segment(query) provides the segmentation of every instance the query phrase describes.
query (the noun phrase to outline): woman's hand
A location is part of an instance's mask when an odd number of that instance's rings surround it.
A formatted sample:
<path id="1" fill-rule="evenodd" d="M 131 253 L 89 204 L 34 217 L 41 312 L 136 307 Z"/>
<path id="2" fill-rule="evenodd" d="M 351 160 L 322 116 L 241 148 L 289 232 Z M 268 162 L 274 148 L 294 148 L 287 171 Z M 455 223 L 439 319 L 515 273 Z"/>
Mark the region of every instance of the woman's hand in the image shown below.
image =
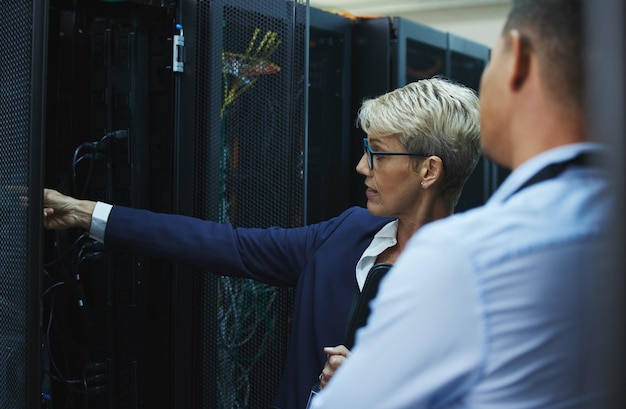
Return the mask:
<path id="1" fill-rule="evenodd" d="M 339 345 L 334 347 L 325 347 L 324 351 L 327 355 L 327 360 L 325 364 L 324 368 L 319 378 L 320 382 L 320 388 L 325 387 L 332 377 L 336 371 L 350 354 L 350 351 L 343 345 Z"/>
<path id="2" fill-rule="evenodd" d="M 95 207 L 95 202 L 84 200 L 79 200 L 69 196 L 64 195 L 55 190 L 49 189 L 44 189 L 44 195 L 43 199 L 44 207 L 43 211 L 44 219 L 44 228 L 58 230 L 78 227 L 88 231 L 91 225 L 92 214 Z"/>

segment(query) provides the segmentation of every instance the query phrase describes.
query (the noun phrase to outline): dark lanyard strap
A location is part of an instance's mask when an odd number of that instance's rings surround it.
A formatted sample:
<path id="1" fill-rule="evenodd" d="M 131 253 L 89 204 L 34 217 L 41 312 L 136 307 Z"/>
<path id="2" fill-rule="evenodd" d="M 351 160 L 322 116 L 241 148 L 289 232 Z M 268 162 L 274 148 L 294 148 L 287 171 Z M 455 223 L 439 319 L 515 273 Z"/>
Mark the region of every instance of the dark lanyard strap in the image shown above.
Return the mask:
<path id="1" fill-rule="evenodd" d="M 377 263 L 369 271 L 361 292 L 356 295 L 355 307 L 352 311 L 349 318 L 344 345 L 351 350 L 354 344 L 356 331 L 366 324 L 368 318 L 370 313 L 370 301 L 376 297 L 379 285 L 382 279 L 393 265 L 386 263 Z"/>
<path id="2" fill-rule="evenodd" d="M 600 154 L 588 152 L 584 152 L 572 158 L 563 162 L 553 163 L 544 167 L 512 193 L 509 197 L 530 186 L 556 177 L 564 171 L 568 167 L 572 165 L 587 166 L 598 163 L 597 161 Z"/>

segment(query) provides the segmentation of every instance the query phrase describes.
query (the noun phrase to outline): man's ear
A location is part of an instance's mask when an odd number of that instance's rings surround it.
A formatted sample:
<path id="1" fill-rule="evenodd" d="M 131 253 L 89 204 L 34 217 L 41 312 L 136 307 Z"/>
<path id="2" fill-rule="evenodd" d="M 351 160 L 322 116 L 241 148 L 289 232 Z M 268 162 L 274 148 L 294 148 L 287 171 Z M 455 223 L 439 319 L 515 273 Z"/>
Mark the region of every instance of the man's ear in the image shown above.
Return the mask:
<path id="1" fill-rule="evenodd" d="M 438 156 L 433 155 L 424 159 L 420 168 L 421 180 L 421 185 L 423 189 L 425 189 L 431 186 L 439 180 L 443 178 L 443 174 L 444 170 L 443 163 L 442 159 Z"/>
<path id="2" fill-rule="evenodd" d="M 521 89 L 524 85 L 528 77 L 530 71 L 531 55 L 531 48 L 527 38 L 521 35 L 518 30 L 512 29 L 507 35 L 508 44 L 511 61 L 509 77 L 509 81 L 508 82 L 511 90 L 515 92 Z"/>

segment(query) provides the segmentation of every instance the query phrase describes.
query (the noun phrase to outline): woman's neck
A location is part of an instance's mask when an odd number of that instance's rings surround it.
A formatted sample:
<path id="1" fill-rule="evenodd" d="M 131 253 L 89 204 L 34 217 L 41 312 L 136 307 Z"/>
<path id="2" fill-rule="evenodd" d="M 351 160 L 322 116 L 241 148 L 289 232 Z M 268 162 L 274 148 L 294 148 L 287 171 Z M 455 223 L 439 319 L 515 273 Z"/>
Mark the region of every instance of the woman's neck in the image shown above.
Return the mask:
<path id="1" fill-rule="evenodd" d="M 396 246 L 402 251 L 409 240 L 422 226 L 433 221 L 441 219 L 450 216 L 453 212 L 446 207 L 442 206 L 434 206 L 427 210 L 419 213 L 414 217 L 399 217 L 396 236 L 397 244 Z"/>
<path id="2" fill-rule="evenodd" d="M 427 223 L 446 217 L 452 214 L 451 212 L 431 212 L 428 217 L 420 217 L 408 220 L 404 218 L 399 218 L 398 221 L 396 237 L 396 245 L 388 248 L 379 255 L 376 260 L 376 263 L 387 263 L 394 264 L 397 259 L 414 233 Z"/>

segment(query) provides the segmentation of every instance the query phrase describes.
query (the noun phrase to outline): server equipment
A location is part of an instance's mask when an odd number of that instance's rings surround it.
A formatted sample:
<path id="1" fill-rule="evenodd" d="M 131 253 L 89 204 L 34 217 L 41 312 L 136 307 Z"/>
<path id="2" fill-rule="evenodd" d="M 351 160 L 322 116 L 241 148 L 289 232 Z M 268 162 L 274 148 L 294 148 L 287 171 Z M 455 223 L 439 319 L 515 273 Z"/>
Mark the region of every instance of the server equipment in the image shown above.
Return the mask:
<path id="1" fill-rule="evenodd" d="M 46 185 L 75 196 L 157 211 L 179 213 L 245 227 L 300 226 L 305 220 L 307 70 L 305 65 L 308 8 L 304 2 L 275 0 L 269 2 L 221 0 L 137 1 L 52 1 L 50 8 Z M 291 291 L 246 280 L 222 277 L 219 271 L 200 271 L 123 252 L 111 251 L 77 231 L 48 233 L 45 258 L 48 265 L 45 339 L 52 402 L 69 407 L 269 407 L 287 344 Z"/>
<path id="2" fill-rule="evenodd" d="M 356 173 L 351 150 L 352 146 L 351 141 L 358 138 L 351 111 L 352 40 L 351 29 L 351 21 L 347 18 L 315 8 L 310 8 L 310 16 L 308 57 L 308 137 L 306 161 L 307 177 L 305 181 L 307 224 L 329 219 L 336 216 L 353 204 L 350 200 L 349 192 Z"/>
<path id="3" fill-rule="evenodd" d="M 308 8 L 304 1 L 213 0 L 182 2 L 179 21 L 184 40 L 184 69 L 174 77 L 177 89 L 174 138 L 173 207 L 176 212 L 232 224 L 238 227 L 302 226 L 305 220 L 306 138 L 307 69 L 306 65 Z M 291 308 L 292 289 L 267 286 L 254 281 L 220 276 L 220 271 L 188 271 L 177 265 L 173 277 L 173 305 L 176 322 L 173 329 L 174 373 L 182 375 L 176 379 L 176 394 L 185 407 L 269 407 L 279 379 L 286 350 Z"/>
<path id="4" fill-rule="evenodd" d="M 172 131 L 173 127 L 174 91 L 172 59 L 177 7 L 175 2 L 155 4 L 149 1 L 77 1 L 51 0 L 48 10 L 47 109 L 46 122 L 45 185 L 76 197 L 135 207 L 171 211 Z M 108 250 L 81 231 L 70 230 L 45 233 L 43 314 L 41 331 L 44 342 L 44 380 L 50 384 L 49 407 L 92 408 L 170 407 L 170 336 L 172 303 L 170 293 L 171 268 L 157 261 L 126 252 Z"/>
<path id="5" fill-rule="evenodd" d="M 37 407 L 41 399 L 45 398 L 40 391 L 48 389 L 41 386 L 41 334 L 39 330 L 40 301 L 45 295 L 41 293 L 42 250 L 42 169 L 41 164 L 43 144 L 45 110 L 42 103 L 46 84 L 45 65 L 46 45 L 45 30 L 32 30 L 32 27 L 45 27 L 47 23 L 46 3 L 9 0 L 0 3 L 0 85 L 0 121 L 2 132 L 0 140 L 0 256 L 0 271 L 2 275 L 0 286 L 0 346 L 2 353 L 0 360 L 0 407 L 12 408 Z"/>

